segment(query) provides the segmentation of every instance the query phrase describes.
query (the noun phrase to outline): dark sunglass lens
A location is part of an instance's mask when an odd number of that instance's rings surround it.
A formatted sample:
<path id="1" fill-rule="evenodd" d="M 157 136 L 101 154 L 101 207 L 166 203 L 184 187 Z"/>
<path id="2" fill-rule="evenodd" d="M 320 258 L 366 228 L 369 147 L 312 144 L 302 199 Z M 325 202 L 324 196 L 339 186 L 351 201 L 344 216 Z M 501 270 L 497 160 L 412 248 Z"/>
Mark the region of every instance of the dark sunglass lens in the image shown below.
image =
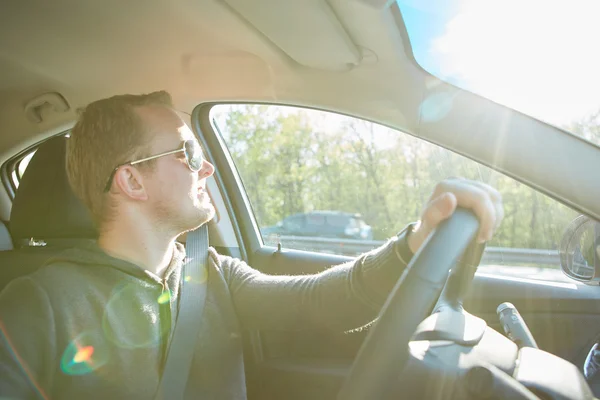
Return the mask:
<path id="1" fill-rule="evenodd" d="M 190 168 L 194 171 L 199 171 L 202 167 L 203 161 L 203 157 L 201 148 L 198 143 L 194 140 L 189 140 L 185 142 L 185 153 L 188 164 Z"/>

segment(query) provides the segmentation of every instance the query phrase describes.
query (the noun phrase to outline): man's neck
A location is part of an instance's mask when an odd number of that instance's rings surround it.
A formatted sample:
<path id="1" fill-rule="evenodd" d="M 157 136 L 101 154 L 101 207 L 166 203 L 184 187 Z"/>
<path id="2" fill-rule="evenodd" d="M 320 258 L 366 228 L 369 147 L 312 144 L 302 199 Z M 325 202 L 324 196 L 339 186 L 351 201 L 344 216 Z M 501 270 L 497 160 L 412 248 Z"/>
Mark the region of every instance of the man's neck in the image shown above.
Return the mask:
<path id="1" fill-rule="evenodd" d="M 132 263 L 161 277 L 171 262 L 174 253 L 176 236 L 169 235 L 159 229 L 156 229 L 148 224 L 141 223 L 129 224 L 123 221 L 116 221 L 103 227 L 98 240 L 98 245 L 109 255 Z"/>

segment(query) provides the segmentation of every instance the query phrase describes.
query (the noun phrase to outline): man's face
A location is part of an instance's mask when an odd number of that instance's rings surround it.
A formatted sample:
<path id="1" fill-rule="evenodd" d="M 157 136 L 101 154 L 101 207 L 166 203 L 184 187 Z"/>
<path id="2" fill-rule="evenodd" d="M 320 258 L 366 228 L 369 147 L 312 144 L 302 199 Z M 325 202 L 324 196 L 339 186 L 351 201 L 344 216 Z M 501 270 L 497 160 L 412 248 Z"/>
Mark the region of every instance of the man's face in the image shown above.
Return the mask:
<path id="1" fill-rule="evenodd" d="M 179 233 L 194 229 L 207 222 L 214 216 L 215 210 L 206 191 L 206 179 L 214 173 L 214 166 L 205 160 L 199 172 L 193 172 L 188 166 L 185 160 L 185 156 L 182 152 L 156 159 L 153 169 L 144 174 L 144 186 L 148 194 L 148 200 L 144 207 L 149 214 L 149 218 L 154 219 L 159 227 L 164 227 Z M 196 140 L 194 134 L 181 118 L 170 108 L 153 106 L 140 109 L 140 115 L 151 131 L 151 155 L 182 148 L 184 140 Z"/>

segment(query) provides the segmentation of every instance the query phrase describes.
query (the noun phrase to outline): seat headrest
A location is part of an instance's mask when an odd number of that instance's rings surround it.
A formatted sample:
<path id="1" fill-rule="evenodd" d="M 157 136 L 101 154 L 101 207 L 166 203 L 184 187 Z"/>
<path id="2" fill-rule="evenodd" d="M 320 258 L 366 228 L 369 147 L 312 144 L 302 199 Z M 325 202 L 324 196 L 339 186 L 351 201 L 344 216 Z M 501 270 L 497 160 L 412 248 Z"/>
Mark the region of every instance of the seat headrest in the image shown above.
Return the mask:
<path id="1" fill-rule="evenodd" d="M 15 244 L 31 238 L 40 240 L 49 239 L 93 239 L 97 237 L 96 230 L 90 214 L 85 206 L 73 193 L 69 184 L 66 172 L 66 146 L 68 138 L 62 136 L 49 139 L 40 146 L 32 158 L 21 180 L 11 209 L 10 228 Z"/>
<path id="2" fill-rule="evenodd" d="M 13 245 L 11 237 L 9 232 L 6 226 L 3 222 L 0 221 L 0 251 L 12 250 L 13 249 Z"/>

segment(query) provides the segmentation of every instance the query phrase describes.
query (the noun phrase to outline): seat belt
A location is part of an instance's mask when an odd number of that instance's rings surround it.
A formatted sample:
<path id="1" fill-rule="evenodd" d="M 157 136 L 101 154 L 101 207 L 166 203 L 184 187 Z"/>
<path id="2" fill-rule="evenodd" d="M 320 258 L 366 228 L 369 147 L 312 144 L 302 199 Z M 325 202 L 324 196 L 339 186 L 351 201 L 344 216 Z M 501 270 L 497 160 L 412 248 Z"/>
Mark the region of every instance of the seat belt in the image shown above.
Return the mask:
<path id="1" fill-rule="evenodd" d="M 208 235 L 207 222 L 197 229 L 188 233 L 186 243 L 186 263 L 181 277 L 183 281 L 179 303 L 179 310 L 159 385 L 154 400 L 172 399 L 177 400 L 183 399 L 190 371 L 193 356 L 200 330 L 207 289 Z"/>

